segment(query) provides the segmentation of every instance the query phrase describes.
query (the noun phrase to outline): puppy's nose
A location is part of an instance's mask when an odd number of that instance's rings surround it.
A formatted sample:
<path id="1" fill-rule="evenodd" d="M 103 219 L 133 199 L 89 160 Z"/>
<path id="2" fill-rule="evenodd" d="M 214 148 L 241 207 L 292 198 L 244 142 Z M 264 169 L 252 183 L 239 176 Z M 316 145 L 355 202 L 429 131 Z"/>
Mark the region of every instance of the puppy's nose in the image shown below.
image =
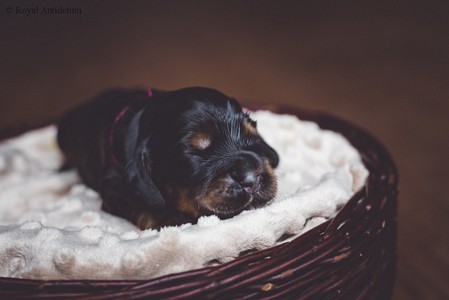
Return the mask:
<path id="1" fill-rule="evenodd" d="M 262 159 L 252 152 L 246 151 L 242 151 L 237 153 L 235 158 L 228 173 L 233 181 L 237 183 L 242 192 L 244 192 L 249 195 L 253 194 L 259 185 L 260 178 L 259 175 L 260 169 L 263 163 Z"/>
<path id="2" fill-rule="evenodd" d="M 238 183 L 246 193 L 251 194 L 253 194 L 256 189 L 257 188 L 259 179 L 257 174 L 253 171 L 249 171 L 243 172 L 234 171 L 230 173 L 230 175 L 234 181 Z"/>
<path id="3" fill-rule="evenodd" d="M 248 172 L 244 177 L 242 181 L 238 183 L 244 188 L 244 189 L 248 194 L 252 194 L 255 190 L 257 186 L 258 182 L 258 178 L 256 174 L 253 172 Z"/>

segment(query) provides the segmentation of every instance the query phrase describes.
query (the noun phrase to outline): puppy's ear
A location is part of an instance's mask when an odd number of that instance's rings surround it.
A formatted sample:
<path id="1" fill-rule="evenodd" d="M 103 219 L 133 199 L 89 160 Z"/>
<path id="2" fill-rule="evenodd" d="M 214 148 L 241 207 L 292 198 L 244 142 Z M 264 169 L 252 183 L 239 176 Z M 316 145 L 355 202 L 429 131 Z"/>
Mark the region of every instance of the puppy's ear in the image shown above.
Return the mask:
<path id="1" fill-rule="evenodd" d="M 267 158 L 270 164 L 273 168 L 277 167 L 279 163 L 279 156 L 275 150 L 271 147 L 261 138 L 259 142 L 257 143 L 257 147 L 258 153 Z"/>
<path id="2" fill-rule="evenodd" d="M 136 200 L 148 207 L 156 211 L 165 208 L 166 203 L 160 191 L 156 186 L 152 179 L 151 160 L 151 154 L 146 143 L 144 141 L 138 148 L 136 152 L 135 159 L 127 166 L 126 170 L 128 181 L 130 184 L 130 191 Z"/>

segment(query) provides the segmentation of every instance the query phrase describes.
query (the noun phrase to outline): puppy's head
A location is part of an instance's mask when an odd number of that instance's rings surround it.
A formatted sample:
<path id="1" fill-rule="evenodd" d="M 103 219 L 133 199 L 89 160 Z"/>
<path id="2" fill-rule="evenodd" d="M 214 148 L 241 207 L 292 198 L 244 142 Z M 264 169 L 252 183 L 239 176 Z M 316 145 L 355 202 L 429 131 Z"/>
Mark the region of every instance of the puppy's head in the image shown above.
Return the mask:
<path id="1" fill-rule="evenodd" d="M 142 125 L 152 129 L 147 134 L 151 136 L 148 143 L 148 150 L 151 154 L 151 161 L 147 161 L 152 180 L 161 192 L 168 206 L 197 218 L 202 215 L 215 214 L 222 218 L 234 216 L 246 208 L 260 207 L 274 198 L 276 191 L 276 178 L 273 171 L 279 161 L 277 153 L 259 136 L 256 123 L 242 109 L 236 100 L 228 97 L 215 90 L 203 88 L 189 88 L 165 94 L 157 99 L 159 108 L 145 113 Z"/>

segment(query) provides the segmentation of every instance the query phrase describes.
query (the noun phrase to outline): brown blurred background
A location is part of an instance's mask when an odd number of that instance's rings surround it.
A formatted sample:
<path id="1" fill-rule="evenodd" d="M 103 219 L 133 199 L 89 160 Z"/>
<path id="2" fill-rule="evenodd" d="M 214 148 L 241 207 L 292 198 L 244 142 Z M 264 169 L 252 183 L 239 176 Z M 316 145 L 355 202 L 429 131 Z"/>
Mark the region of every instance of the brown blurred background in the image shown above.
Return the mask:
<path id="1" fill-rule="evenodd" d="M 150 86 L 166 89 L 174 89 L 194 85 L 214 87 L 231 96 L 263 102 L 293 104 L 307 109 L 324 111 L 347 119 L 367 129 L 380 139 L 393 155 L 400 170 L 399 253 L 398 275 L 394 299 L 449 299 L 449 228 L 448 175 L 449 55 L 449 1 L 158 1 L 37 1 L 1 1 L 0 12 L 1 53 L 0 58 L 0 127 L 23 121 L 30 121 L 57 116 L 69 108 L 106 88 L 114 86 Z M 53 15 L 20 13 L 21 8 L 62 6 L 81 9 L 81 14 Z"/>

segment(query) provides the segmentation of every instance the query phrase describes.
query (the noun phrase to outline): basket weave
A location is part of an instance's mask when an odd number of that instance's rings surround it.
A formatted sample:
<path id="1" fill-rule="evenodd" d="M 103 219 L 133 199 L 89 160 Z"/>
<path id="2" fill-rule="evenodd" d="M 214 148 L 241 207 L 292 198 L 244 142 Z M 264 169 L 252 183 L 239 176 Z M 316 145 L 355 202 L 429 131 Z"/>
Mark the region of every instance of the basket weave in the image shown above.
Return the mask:
<path id="1" fill-rule="evenodd" d="M 268 109 L 274 112 L 293 114 L 304 120 L 314 121 L 324 129 L 329 129 L 343 134 L 360 153 L 364 163 L 370 174 L 364 188 L 352 197 L 349 201 L 334 218 L 314 228 L 290 242 L 243 256 L 223 265 L 195 270 L 148 280 L 55 280 L 47 281 L 10 278 L 0 278 L 0 299 L 161 299 L 212 298 L 217 299 L 387 299 L 391 297 L 396 272 L 397 186 L 398 179 L 395 165 L 389 154 L 379 142 L 367 133 L 352 125 L 329 115 L 312 113 L 284 106 L 245 105 L 251 109 Z M 0 132 L 0 139 L 16 135 L 31 128 L 26 125 L 19 128 Z"/>

